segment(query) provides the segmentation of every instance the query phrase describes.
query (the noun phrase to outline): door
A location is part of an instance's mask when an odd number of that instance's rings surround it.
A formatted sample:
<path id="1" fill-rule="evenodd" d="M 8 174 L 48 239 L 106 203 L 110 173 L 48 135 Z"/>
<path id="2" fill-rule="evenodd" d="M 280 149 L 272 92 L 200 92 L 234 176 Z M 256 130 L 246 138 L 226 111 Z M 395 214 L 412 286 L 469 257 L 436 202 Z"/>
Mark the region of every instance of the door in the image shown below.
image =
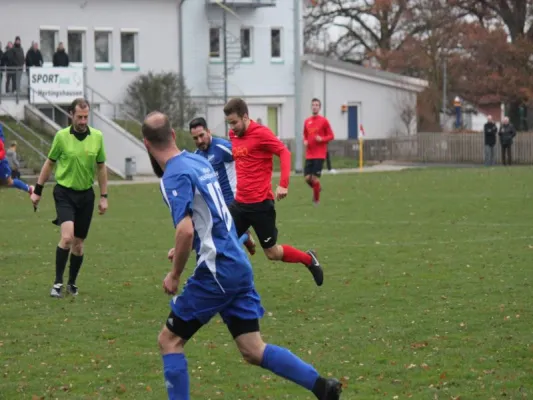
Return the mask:
<path id="1" fill-rule="evenodd" d="M 267 111 L 267 125 L 272 131 L 276 136 L 279 136 L 278 129 L 278 106 L 268 106 Z"/>
<path id="2" fill-rule="evenodd" d="M 359 127 L 358 116 L 358 106 L 354 105 L 350 105 L 349 107 L 348 105 L 348 139 L 357 140 L 358 138 Z"/>

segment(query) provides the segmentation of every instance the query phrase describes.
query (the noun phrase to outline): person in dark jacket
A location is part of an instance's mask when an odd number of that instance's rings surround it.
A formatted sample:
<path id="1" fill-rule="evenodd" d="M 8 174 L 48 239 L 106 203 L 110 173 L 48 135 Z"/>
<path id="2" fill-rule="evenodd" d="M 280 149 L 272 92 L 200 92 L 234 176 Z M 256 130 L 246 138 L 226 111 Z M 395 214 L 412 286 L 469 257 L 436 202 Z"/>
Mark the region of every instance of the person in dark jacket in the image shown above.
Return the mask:
<path id="1" fill-rule="evenodd" d="M 43 63 L 43 58 L 41 53 L 37 42 L 33 42 L 31 47 L 28 51 L 26 55 L 26 68 L 29 73 L 29 68 L 34 67 L 42 67 Z"/>
<path id="2" fill-rule="evenodd" d="M 490 114 L 487 119 L 487 122 L 484 126 L 484 133 L 485 155 L 485 165 L 490 166 L 495 164 L 494 149 L 496 142 L 496 136 L 498 132 L 498 129 L 496 125 L 493 121 Z"/>
<path id="3" fill-rule="evenodd" d="M 26 55 L 26 72 L 28 80 L 28 97 L 31 97 L 31 89 L 29 84 L 30 80 L 30 68 L 37 67 L 42 67 L 43 63 L 43 59 L 42 54 L 39 49 L 39 46 L 37 42 L 32 42 L 32 46 L 28 51 Z"/>
<path id="4" fill-rule="evenodd" d="M 14 61 L 13 50 L 13 44 L 10 40 L 6 45 L 5 51 L 3 55 L 1 63 L 2 63 L 2 67 L 6 73 L 6 93 L 9 93 L 14 90 L 13 87 L 15 80 L 15 74 L 13 68 Z"/>
<path id="5" fill-rule="evenodd" d="M 3 63 L 4 53 L 2 49 L 2 44 L 0 41 L 0 95 L 2 91 L 1 86 L 3 79 L 4 66 Z"/>
<path id="6" fill-rule="evenodd" d="M 20 86 L 21 78 L 25 63 L 25 56 L 24 51 L 21 45 L 21 40 L 19 36 L 17 36 L 12 50 L 13 52 L 13 66 L 15 70 L 16 76 L 14 83 L 13 88 L 15 92 L 19 90 Z"/>
<path id="7" fill-rule="evenodd" d="M 65 50 L 64 46 L 62 42 L 60 42 L 56 51 L 53 56 L 53 66 L 56 67 L 68 67 L 69 65 L 69 59 L 68 55 Z"/>
<path id="8" fill-rule="evenodd" d="M 499 132 L 500 142 L 502 150 L 502 161 L 504 165 L 512 165 L 512 153 L 511 149 L 513 142 L 513 140 L 516 135 L 516 130 L 514 126 L 509 122 L 509 118 L 505 117 L 500 128 Z"/>

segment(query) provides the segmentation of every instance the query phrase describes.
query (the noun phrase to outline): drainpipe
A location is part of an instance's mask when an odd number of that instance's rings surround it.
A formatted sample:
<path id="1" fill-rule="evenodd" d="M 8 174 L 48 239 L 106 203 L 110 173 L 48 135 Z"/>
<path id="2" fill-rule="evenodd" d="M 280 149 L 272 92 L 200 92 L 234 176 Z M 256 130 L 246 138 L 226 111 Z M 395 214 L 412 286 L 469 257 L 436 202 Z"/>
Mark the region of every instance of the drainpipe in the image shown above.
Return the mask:
<path id="1" fill-rule="evenodd" d="M 183 43 L 184 39 L 183 32 L 183 28 L 182 7 L 186 0 L 178 0 L 178 24 L 179 38 L 178 42 L 179 64 L 179 71 L 181 79 L 183 84 L 185 84 L 184 72 L 184 68 Z M 185 118 L 184 101 L 183 96 L 180 96 L 179 103 L 180 115 L 180 119 L 183 125 L 185 124 Z M 181 125 L 180 129 L 185 128 Z"/>

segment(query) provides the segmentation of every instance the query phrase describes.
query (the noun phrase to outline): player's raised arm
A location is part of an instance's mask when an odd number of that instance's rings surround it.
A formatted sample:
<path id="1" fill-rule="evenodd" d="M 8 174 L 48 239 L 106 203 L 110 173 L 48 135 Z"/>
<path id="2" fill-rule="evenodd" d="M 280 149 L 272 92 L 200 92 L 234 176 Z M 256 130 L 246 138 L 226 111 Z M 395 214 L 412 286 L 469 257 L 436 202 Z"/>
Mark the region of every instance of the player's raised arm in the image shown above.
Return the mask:
<path id="1" fill-rule="evenodd" d="M 280 169 L 281 169 L 279 185 L 277 192 L 278 200 L 284 198 L 287 194 L 287 190 L 289 185 L 291 169 L 291 153 L 281 140 L 274 135 L 269 129 L 266 129 L 261 138 L 261 145 L 266 149 L 280 158 Z M 279 188 L 282 188 L 286 190 L 280 192 Z"/>

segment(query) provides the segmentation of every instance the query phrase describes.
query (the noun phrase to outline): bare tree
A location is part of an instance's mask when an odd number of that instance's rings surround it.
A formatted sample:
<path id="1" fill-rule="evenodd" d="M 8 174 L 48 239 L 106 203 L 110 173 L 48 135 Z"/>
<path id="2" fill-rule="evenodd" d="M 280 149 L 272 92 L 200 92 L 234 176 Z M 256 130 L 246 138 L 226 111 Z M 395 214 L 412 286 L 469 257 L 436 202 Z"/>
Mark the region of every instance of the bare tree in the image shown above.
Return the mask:
<path id="1" fill-rule="evenodd" d="M 417 93 L 408 92 L 401 90 L 396 90 L 393 96 L 392 101 L 398 117 L 403 129 L 398 129 L 397 132 L 403 131 L 403 133 L 409 136 L 416 134 L 417 124 Z"/>

